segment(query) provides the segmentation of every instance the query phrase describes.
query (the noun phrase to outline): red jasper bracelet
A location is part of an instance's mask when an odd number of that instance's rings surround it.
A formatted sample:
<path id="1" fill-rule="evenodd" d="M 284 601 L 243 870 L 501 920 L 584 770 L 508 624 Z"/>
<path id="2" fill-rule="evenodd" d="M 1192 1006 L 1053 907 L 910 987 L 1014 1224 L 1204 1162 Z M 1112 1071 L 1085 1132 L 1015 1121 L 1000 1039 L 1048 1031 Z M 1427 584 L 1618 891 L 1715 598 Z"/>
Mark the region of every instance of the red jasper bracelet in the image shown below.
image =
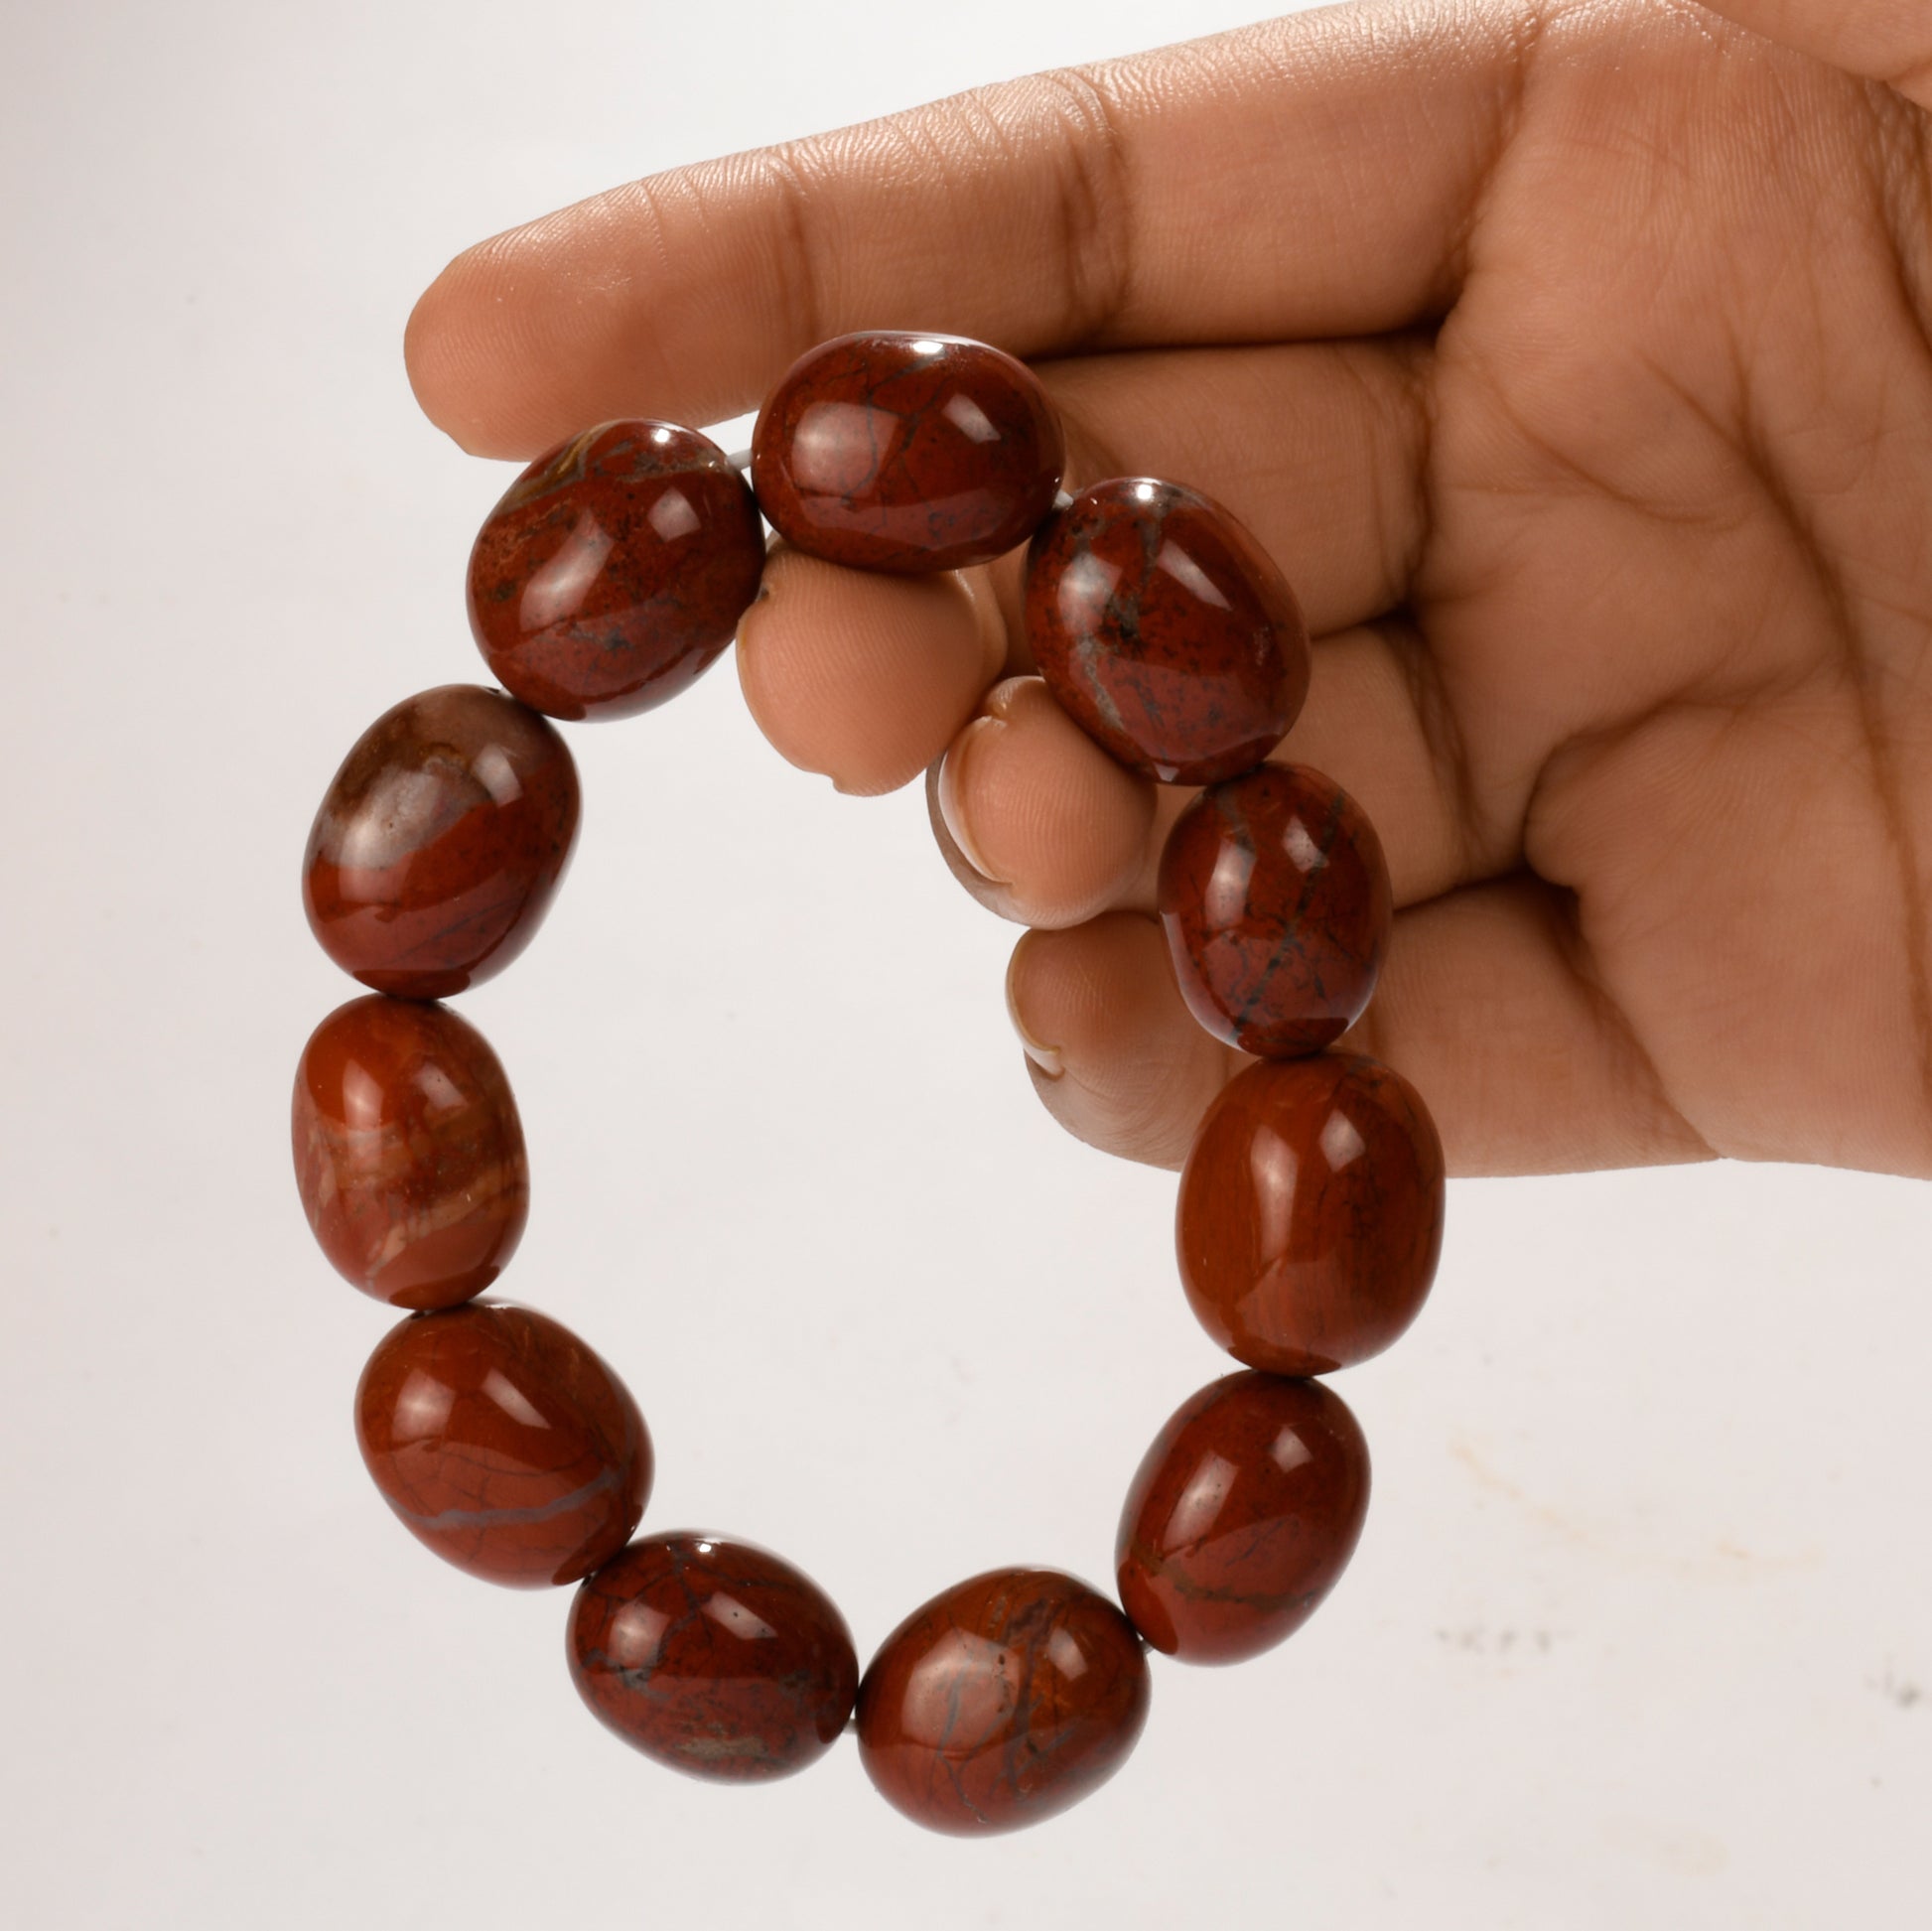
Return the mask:
<path id="1" fill-rule="evenodd" d="M 789 369 L 759 415 L 747 480 L 696 431 L 642 420 L 598 425 L 530 466 L 486 518 L 469 563 L 470 620 L 501 691 L 454 684 L 403 701 L 363 733 L 326 792 L 304 858 L 305 908 L 324 950 L 371 991 L 326 1018 L 303 1050 L 292 1107 L 296 1177 L 313 1230 L 332 1264 L 361 1291 L 411 1312 L 374 1349 L 355 1394 L 356 1436 L 377 1488 L 419 1541 L 467 1572 L 510 1586 L 579 1583 L 566 1638 L 571 1674 L 590 1709 L 634 1746 L 677 1769 L 730 1782 L 777 1778 L 820 1756 L 855 1716 L 863 1765 L 887 1799 L 922 1825 L 966 1835 L 1020 1828 L 1069 1806 L 1111 1775 L 1135 1744 L 1150 1703 L 1146 1646 L 1193 1663 L 1230 1663 L 1278 1644 L 1312 1612 L 1351 1556 L 1367 1509 L 1368 1449 L 1347 1404 L 1312 1377 L 1374 1355 L 1414 1319 L 1437 1268 L 1445 1203 L 1443 1151 L 1427 1110 L 1398 1073 L 1332 1045 L 1368 1003 L 1392 921 L 1389 882 L 1376 835 L 1352 799 L 1316 770 L 1263 761 L 1292 726 L 1309 687 L 1310 645 L 1295 599 L 1276 566 L 1225 508 L 1179 483 L 1120 478 L 1065 495 L 1060 426 L 1032 372 L 996 348 L 952 338 L 872 332 L 821 345 Z M 575 763 L 550 719 L 618 718 L 664 702 L 721 655 L 758 589 L 765 551 L 759 512 L 791 546 L 858 569 L 906 573 L 982 564 L 1029 541 L 1024 622 L 1039 675 L 1066 712 L 1117 760 L 1158 780 L 1205 786 L 1173 826 L 1159 870 L 1159 907 L 1185 1002 L 1213 1034 L 1260 1056 L 1207 1109 L 1179 1180 L 1176 1247 L 1185 1294 L 1204 1327 L 1245 1367 L 1197 1391 L 1166 1422 L 1128 1489 L 1117 1540 L 1117 1603 L 1068 1574 L 1021 1568 L 974 1577 L 925 1603 L 886 1638 L 862 1676 L 844 1617 L 804 1573 L 750 1542 L 688 1531 L 632 1538 L 650 1490 L 654 1452 L 636 1403 L 597 1352 L 541 1312 L 476 1298 L 511 1260 L 527 1217 L 528 1162 L 508 1079 L 485 1039 L 439 1001 L 494 975 L 527 945 L 568 864 L 580 813 Z"/>

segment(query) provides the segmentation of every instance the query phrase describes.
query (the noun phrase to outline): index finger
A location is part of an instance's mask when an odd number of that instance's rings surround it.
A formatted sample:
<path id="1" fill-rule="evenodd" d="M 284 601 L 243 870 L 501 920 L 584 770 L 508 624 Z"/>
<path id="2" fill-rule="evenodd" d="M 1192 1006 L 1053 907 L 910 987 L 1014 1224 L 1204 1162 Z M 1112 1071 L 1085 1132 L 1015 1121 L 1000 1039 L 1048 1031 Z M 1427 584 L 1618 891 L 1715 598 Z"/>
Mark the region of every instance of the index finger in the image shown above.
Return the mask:
<path id="1" fill-rule="evenodd" d="M 405 342 L 411 378 L 426 413 L 472 453 L 525 457 L 594 421 L 634 413 L 705 424 L 749 410 L 796 355 L 823 339 L 862 327 L 945 329 L 1030 356 L 1083 347 L 1380 334 L 1447 311 L 1456 288 L 1461 238 L 1508 122 L 1525 44 L 1515 11 L 1426 10 L 1391 0 L 1315 11 L 1094 68 L 1059 70 L 974 91 L 847 130 L 669 172 L 601 195 L 476 246 L 453 261 L 418 303 Z"/>

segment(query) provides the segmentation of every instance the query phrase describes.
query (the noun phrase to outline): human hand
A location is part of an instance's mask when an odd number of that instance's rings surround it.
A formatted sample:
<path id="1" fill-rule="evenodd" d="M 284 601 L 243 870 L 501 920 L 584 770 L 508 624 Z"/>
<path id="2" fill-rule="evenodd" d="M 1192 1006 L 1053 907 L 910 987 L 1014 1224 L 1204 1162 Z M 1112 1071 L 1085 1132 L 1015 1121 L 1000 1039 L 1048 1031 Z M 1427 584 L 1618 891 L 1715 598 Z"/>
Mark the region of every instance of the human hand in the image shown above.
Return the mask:
<path id="1" fill-rule="evenodd" d="M 1095 69 L 1041 75 L 817 139 L 654 176 L 482 244 L 450 265 L 410 321 L 409 370 L 427 413 L 475 453 L 526 457 L 593 421 L 633 413 L 701 423 L 743 412 L 814 342 L 865 326 L 973 335 L 1035 359 L 1068 426 L 1069 487 L 1120 473 L 1172 476 L 1227 502 L 1283 565 L 1317 636 L 1309 704 L 1276 757 L 1321 767 L 1357 796 L 1381 832 L 1400 912 L 1376 1000 L 1345 1040 L 1397 1065 L 1429 1096 L 1454 1172 L 1532 1172 L 1732 1155 L 1932 1174 L 1932 26 L 1913 0 L 1724 0 L 1718 13 L 1680 0 L 1336 7 Z M 863 576 L 779 548 L 738 640 L 747 703 L 783 756 L 855 792 L 887 791 L 925 771 L 941 850 L 976 898 L 1031 928 L 1015 952 L 1008 992 L 1041 1098 L 1073 1133 L 1127 1157 L 1177 1166 L 1203 1108 L 1242 1061 L 1186 1016 L 1151 906 L 1161 839 L 1186 799 L 1117 767 L 1055 709 L 1030 668 L 1018 614 L 1019 559 L 930 580 Z"/>

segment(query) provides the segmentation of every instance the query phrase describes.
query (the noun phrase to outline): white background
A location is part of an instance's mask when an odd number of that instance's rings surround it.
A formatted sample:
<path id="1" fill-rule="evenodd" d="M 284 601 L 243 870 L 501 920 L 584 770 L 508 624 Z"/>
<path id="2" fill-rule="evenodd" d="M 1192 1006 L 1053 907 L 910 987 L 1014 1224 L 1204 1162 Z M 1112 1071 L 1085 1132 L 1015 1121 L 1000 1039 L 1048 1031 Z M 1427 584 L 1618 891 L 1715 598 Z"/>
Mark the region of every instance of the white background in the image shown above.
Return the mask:
<path id="1" fill-rule="evenodd" d="M 308 938 L 296 885 L 307 822 L 343 751 L 398 696 L 481 672 L 459 601 L 468 540 L 505 472 L 461 456 L 412 407 L 399 342 L 413 296 L 460 245 L 625 177 L 1242 18 L 1239 0 L 709 5 L 9 5 L 0 60 L 0 703 L 1 1303 L 0 1919 L 21 1927 L 550 1925 L 1536 1927 L 1915 1925 L 1929 1921 L 1922 1828 L 1932 1809 L 1932 1455 L 1926 1451 L 1926 1196 L 1911 1183 L 1810 1171 L 1722 1169 L 1452 1186 L 1448 1254 L 1433 1304 L 1404 1346 L 1340 1382 L 1375 1446 L 1377 1489 L 1361 1554 L 1327 1608 L 1284 1650 L 1234 1672 L 1158 1666 L 1142 1748 L 1098 1798 L 1033 1834 L 974 1844 L 926 1837 L 877 1800 L 848 1742 L 809 1775 L 753 1791 L 686 1783 L 627 1751 L 580 1708 L 561 1661 L 567 1593 L 494 1590 L 433 1561 L 388 1516 L 354 1452 L 349 1391 L 388 1314 L 339 1282 L 311 1244 L 288 1170 L 286 1091 L 308 1030 L 351 990 Z M 999 996 L 1010 933 L 960 895 L 929 846 L 919 792 L 856 802 L 782 764 L 756 737 L 727 662 L 670 711 L 573 734 L 589 800 L 579 859 L 542 936 L 512 972 L 465 1002 L 511 1069 L 533 1149 L 534 1214 L 505 1288 L 575 1326 L 620 1367 L 651 1419 L 661 1469 L 646 1526 L 713 1525 L 777 1547 L 829 1587 L 869 1650 L 928 1593 L 996 1562 L 1048 1562 L 1106 1583 L 1121 1490 L 1160 1421 L 1225 1363 L 1185 1313 L 1171 1263 L 1172 1176 L 1113 1164 L 1058 1134 L 1030 1093 Z"/>

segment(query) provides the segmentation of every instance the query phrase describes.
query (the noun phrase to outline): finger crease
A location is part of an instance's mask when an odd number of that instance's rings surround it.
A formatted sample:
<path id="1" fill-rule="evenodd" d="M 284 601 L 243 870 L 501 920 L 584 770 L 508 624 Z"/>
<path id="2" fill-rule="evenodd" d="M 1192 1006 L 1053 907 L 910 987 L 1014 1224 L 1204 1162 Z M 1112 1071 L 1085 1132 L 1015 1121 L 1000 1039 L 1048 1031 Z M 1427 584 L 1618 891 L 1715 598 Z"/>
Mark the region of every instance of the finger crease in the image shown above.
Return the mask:
<path id="1" fill-rule="evenodd" d="M 1067 345 L 1089 345 L 1108 338 L 1128 304 L 1135 276 L 1130 210 L 1132 202 L 1126 146 L 1112 99 L 1089 73 L 1068 68 L 1039 76 L 1061 102 L 1055 118 L 1055 212 L 1063 277 L 1063 305 L 1060 341 Z"/>
<path id="2" fill-rule="evenodd" d="M 1408 612 L 1397 612 L 1375 625 L 1387 643 L 1407 690 L 1439 787 L 1448 796 L 1448 814 L 1456 851 L 1456 876 L 1467 881 L 1481 877 L 1486 869 L 1482 860 L 1483 837 L 1476 786 L 1465 739 L 1436 660 L 1418 623 Z"/>
<path id="3" fill-rule="evenodd" d="M 1488 209 L 1497 177 L 1523 120 L 1532 73 L 1550 19 L 1549 7 L 1540 0 L 1533 0 L 1498 25 L 1506 41 L 1497 63 L 1499 83 L 1493 107 L 1488 153 L 1474 174 L 1461 220 L 1447 252 L 1449 286 L 1459 289 L 1467 280 L 1476 234 Z"/>
<path id="4" fill-rule="evenodd" d="M 1576 892 L 1525 872 L 1524 879 L 1540 892 L 1553 943 L 1602 1034 L 1628 1066 L 1637 1082 L 1646 1087 L 1656 1108 L 1681 1129 L 1695 1157 L 1717 1159 L 1717 1151 L 1672 1098 L 1658 1066 L 1628 1017 L 1598 974 L 1595 959 L 1582 930 L 1581 901 Z"/>
<path id="5" fill-rule="evenodd" d="M 808 179 L 790 144 L 761 151 L 759 160 L 768 179 L 778 221 L 776 279 L 788 351 L 794 354 L 824 339 L 823 319 L 827 307 L 822 289 Z"/>

